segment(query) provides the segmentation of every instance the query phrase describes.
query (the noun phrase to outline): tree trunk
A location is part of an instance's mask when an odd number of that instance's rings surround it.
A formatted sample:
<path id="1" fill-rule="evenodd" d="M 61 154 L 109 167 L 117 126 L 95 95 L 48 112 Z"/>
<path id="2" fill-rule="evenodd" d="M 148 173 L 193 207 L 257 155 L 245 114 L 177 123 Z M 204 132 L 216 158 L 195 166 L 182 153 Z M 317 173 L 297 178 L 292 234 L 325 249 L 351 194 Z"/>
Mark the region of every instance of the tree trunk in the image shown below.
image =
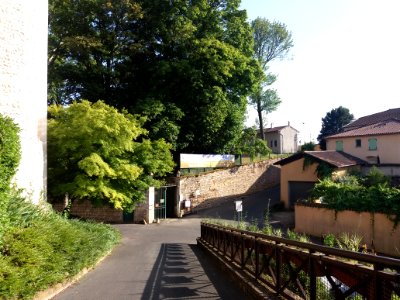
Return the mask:
<path id="1" fill-rule="evenodd" d="M 260 134 L 260 138 L 263 140 L 265 140 L 264 130 L 262 114 L 261 99 L 260 95 L 257 95 L 257 110 L 259 121 Z"/>

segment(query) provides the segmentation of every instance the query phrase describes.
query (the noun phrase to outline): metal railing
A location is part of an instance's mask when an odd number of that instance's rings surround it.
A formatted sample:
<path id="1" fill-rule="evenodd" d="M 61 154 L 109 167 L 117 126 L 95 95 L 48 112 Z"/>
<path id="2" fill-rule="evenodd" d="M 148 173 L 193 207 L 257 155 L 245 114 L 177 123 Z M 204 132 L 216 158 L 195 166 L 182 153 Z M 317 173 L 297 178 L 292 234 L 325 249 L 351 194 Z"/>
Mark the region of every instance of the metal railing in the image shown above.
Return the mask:
<path id="1" fill-rule="evenodd" d="M 392 258 L 343 250 L 310 243 L 306 243 L 258 233 L 210 224 L 202 222 L 201 227 L 201 236 L 198 241 L 202 243 L 227 263 L 243 270 L 244 274 L 260 285 L 279 296 L 288 299 L 400 299 L 400 260 Z"/>

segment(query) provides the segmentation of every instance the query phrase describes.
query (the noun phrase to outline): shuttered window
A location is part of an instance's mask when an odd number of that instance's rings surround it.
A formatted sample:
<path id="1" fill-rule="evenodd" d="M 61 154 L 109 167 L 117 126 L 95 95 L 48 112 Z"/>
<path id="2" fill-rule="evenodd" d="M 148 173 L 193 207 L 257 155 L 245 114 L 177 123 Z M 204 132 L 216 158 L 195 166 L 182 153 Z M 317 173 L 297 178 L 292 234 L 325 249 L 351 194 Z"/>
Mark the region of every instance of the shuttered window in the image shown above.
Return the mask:
<path id="1" fill-rule="evenodd" d="M 368 140 L 369 148 L 369 150 L 377 150 L 377 140 L 376 138 L 372 138 Z"/>
<path id="2" fill-rule="evenodd" d="M 343 151 L 343 141 L 336 141 L 336 151 Z"/>

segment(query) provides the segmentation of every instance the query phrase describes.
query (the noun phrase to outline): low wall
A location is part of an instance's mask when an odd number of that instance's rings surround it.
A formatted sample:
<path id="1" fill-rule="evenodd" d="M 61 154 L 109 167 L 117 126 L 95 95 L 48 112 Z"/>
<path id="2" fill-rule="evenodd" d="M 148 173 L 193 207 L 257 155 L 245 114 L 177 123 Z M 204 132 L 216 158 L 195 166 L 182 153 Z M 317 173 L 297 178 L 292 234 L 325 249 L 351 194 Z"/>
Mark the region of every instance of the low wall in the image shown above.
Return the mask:
<path id="1" fill-rule="evenodd" d="M 249 194 L 280 184 L 280 168 L 272 164 L 277 160 L 270 160 L 232 168 L 213 171 L 214 172 L 192 176 L 184 176 L 176 178 L 179 189 L 179 193 L 180 201 L 185 200 L 191 200 L 193 208 L 197 206 L 207 199 L 216 199 L 238 195 Z"/>
<path id="2" fill-rule="evenodd" d="M 87 200 L 82 201 L 73 201 L 70 212 L 71 215 L 76 216 L 80 218 L 93 220 L 102 222 L 113 223 L 123 223 L 123 211 L 121 210 L 115 209 L 107 205 L 104 205 L 99 207 L 93 206 L 91 202 Z M 64 209 L 65 205 L 64 203 L 54 203 L 52 205 L 54 210 L 61 212 Z"/>
<path id="3" fill-rule="evenodd" d="M 386 214 L 377 213 L 346 211 L 341 211 L 337 213 L 333 210 L 313 205 L 295 204 L 295 231 L 318 237 L 331 233 L 337 236 L 344 232 L 357 235 L 363 238 L 363 243 L 377 252 L 393 256 L 400 256 L 400 226 L 394 227 L 394 223 L 387 218 Z"/>

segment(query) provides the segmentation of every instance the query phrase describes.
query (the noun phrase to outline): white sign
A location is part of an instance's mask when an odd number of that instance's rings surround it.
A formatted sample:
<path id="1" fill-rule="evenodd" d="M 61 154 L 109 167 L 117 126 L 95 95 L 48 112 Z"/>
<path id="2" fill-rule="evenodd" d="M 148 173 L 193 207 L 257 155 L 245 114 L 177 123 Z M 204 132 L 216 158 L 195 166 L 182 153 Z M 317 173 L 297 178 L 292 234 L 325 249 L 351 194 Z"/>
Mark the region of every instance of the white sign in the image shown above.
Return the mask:
<path id="1" fill-rule="evenodd" d="M 235 201 L 235 206 L 236 212 L 242 212 L 243 208 L 242 206 L 242 202 L 241 200 L 239 201 Z"/>
<path id="2" fill-rule="evenodd" d="M 190 200 L 185 200 L 185 208 L 190 208 L 191 207 L 191 203 Z"/>
<path id="3" fill-rule="evenodd" d="M 235 155 L 231 155 L 201 154 L 180 154 L 180 168 L 204 168 L 227 167 L 231 167 L 235 165 Z"/>

